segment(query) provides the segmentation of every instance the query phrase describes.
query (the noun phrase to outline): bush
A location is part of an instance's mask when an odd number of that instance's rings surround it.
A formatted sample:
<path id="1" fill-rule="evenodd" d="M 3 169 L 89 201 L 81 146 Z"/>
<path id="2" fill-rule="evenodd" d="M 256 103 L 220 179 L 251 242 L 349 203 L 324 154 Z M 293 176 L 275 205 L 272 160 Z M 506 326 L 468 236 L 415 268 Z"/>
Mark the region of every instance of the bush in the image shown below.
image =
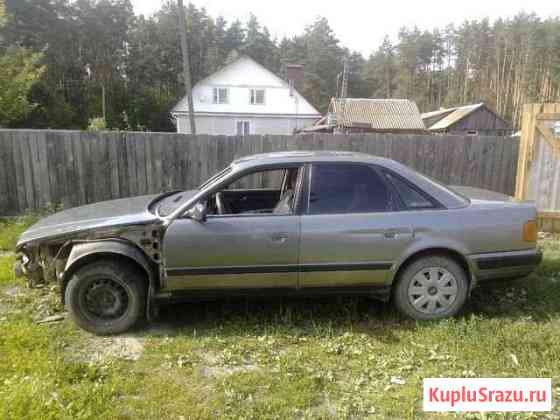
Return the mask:
<path id="1" fill-rule="evenodd" d="M 88 127 L 88 131 L 99 131 L 106 130 L 106 124 L 105 120 L 101 117 L 97 117 L 89 119 Z"/>

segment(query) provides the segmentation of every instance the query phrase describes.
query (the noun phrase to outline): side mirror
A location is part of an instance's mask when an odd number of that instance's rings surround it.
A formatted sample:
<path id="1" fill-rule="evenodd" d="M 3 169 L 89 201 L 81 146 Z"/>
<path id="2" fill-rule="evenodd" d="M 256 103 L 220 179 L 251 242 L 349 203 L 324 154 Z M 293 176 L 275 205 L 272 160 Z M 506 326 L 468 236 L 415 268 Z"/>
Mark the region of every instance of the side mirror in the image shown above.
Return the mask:
<path id="1" fill-rule="evenodd" d="M 207 206 L 200 202 L 196 204 L 187 213 L 188 217 L 199 222 L 205 222 L 208 211 Z"/>

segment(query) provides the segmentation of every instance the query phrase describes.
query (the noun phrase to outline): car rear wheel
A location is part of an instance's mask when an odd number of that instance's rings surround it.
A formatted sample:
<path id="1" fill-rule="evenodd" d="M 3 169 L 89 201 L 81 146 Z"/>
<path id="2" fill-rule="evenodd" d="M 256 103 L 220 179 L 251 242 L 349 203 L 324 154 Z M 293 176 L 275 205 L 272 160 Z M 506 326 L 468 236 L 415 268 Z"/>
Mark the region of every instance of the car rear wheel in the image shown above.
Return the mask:
<path id="1" fill-rule="evenodd" d="M 122 333 L 134 326 L 144 316 L 146 301 L 146 276 L 141 270 L 126 261 L 108 260 L 101 260 L 86 265 L 78 270 L 71 278 L 66 288 L 65 295 L 66 305 L 73 320 L 82 328 L 97 335 L 106 335 Z"/>
<path id="2" fill-rule="evenodd" d="M 395 305 L 400 312 L 414 319 L 421 320 L 439 319 L 456 315 L 463 307 L 467 299 L 469 283 L 464 269 L 452 259 L 444 256 L 421 257 L 404 269 L 397 280 L 393 294 Z"/>

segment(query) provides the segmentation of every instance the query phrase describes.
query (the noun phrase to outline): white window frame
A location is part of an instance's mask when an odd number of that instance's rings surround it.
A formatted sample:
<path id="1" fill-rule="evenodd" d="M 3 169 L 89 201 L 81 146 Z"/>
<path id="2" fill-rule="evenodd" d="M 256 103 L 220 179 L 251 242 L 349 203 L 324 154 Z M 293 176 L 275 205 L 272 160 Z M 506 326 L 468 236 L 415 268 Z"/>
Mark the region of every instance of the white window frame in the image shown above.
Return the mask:
<path id="1" fill-rule="evenodd" d="M 263 88 L 250 88 L 249 93 L 249 103 L 252 105 L 265 105 L 266 101 L 266 90 Z M 261 91 L 263 92 L 262 97 L 262 103 L 260 103 L 256 102 L 257 98 L 257 91 Z"/>
<path id="2" fill-rule="evenodd" d="M 242 136 L 249 135 L 253 134 L 253 125 L 251 120 L 241 119 L 236 119 L 235 122 L 235 135 Z M 248 126 L 248 133 L 239 133 L 237 128 L 239 123 L 243 123 L 244 127 L 242 128 L 245 128 L 245 124 L 249 125 Z"/>
<path id="3" fill-rule="evenodd" d="M 212 100 L 213 104 L 228 104 L 229 102 L 229 89 L 226 87 L 214 87 L 213 89 L 213 93 Z M 222 93 L 225 91 L 225 94 Z"/>

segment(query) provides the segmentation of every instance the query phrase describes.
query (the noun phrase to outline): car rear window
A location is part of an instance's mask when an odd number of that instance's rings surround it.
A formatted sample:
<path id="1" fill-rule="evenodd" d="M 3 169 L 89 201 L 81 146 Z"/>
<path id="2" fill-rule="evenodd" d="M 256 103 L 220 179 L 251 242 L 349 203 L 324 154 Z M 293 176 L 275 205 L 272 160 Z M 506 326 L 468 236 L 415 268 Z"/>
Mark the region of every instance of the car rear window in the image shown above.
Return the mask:
<path id="1" fill-rule="evenodd" d="M 387 179 L 396 190 L 400 198 L 407 209 L 424 209 L 435 208 L 436 206 L 432 200 L 419 190 L 402 178 L 390 172 L 386 171 L 383 173 Z"/>

